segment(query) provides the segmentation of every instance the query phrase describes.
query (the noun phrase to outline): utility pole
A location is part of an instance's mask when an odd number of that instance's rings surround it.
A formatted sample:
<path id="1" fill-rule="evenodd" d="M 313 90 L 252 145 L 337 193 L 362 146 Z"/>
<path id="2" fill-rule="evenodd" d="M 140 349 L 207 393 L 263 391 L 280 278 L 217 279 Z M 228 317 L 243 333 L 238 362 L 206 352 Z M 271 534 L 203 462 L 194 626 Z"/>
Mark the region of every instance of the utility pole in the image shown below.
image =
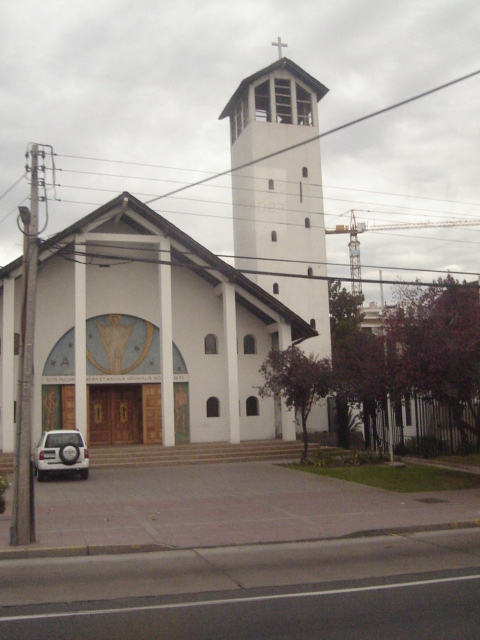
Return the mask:
<path id="1" fill-rule="evenodd" d="M 31 460 L 32 442 L 31 436 L 33 411 L 34 343 L 36 288 L 38 253 L 38 145 L 33 144 L 31 148 L 31 211 L 26 207 L 21 207 L 19 216 L 24 226 L 23 292 L 21 337 L 22 353 L 20 364 L 19 396 L 17 416 L 16 460 L 14 478 L 14 500 L 12 514 L 12 525 L 10 533 L 10 544 L 15 546 L 29 544 L 35 542 L 35 527 L 33 481 L 33 469 Z"/>

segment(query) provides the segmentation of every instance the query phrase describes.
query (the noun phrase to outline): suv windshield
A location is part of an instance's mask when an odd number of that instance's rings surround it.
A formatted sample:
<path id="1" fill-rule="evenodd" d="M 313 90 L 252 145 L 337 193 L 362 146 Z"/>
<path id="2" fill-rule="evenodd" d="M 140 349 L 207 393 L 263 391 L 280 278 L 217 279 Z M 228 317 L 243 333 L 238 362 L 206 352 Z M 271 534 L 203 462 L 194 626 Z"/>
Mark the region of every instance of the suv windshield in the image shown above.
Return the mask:
<path id="1" fill-rule="evenodd" d="M 45 444 L 45 448 L 60 448 L 66 445 L 75 445 L 79 447 L 83 447 L 83 441 L 79 433 L 67 433 L 63 434 L 49 434 L 46 439 Z"/>

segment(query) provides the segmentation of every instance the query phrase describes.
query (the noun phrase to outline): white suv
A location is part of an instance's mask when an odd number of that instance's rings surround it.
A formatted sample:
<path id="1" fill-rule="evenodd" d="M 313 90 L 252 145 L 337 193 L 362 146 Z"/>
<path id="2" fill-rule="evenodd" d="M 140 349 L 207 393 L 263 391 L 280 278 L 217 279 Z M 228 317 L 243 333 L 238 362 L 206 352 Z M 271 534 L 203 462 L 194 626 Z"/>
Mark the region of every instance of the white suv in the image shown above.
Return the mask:
<path id="1" fill-rule="evenodd" d="M 89 453 L 81 433 L 76 430 L 54 430 L 43 432 L 41 437 L 34 451 L 34 460 L 35 474 L 38 481 L 43 481 L 48 473 L 57 472 L 79 472 L 82 479 L 88 479 L 89 471 Z"/>

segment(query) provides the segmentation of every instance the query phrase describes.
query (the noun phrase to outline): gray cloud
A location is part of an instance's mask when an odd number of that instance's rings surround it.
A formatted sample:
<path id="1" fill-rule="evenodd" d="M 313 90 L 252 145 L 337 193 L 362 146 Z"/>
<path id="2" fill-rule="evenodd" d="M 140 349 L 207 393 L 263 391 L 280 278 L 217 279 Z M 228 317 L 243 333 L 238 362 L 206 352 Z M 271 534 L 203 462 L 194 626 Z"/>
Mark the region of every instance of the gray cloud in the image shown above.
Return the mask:
<path id="1" fill-rule="evenodd" d="M 480 8 L 474 0 L 405 0 L 401 2 L 341 0 L 331 3 L 308 0 L 294 5 L 290 0 L 224 2 L 183 0 L 172 3 L 150 0 L 101 0 L 78 3 L 3 0 L 4 25 L 0 47 L 1 194 L 22 174 L 26 144 L 31 141 L 51 144 L 56 149 L 60 202 L 51 202 L 48 235 L 57 231 L 125 189 L 137 194 L 162 194 L 181 183 L 230 167 L 228 124 L 217 117 L 242 79 L 277 59 L 271 44 L 280 35 L 289 46 L 284 53 L 331 89 L 319 106 L 322 132 L 472 71 L 478 66 L 478 23 Z M 372 224 L 458 217 L 479 217 L 478 153 L 480 134 L 477 112 L 479 77 L 321 140 L 326 219 L 327 226 L 349 222 L 339 215 L 352 208 L 358 210 L 357 218 Z M 433 277 L 421 269 L 478 270 L 477 229 L 417 230 L 407 237 L 366 232 L 361 238 L 363 264 L 418 269 L 418 277 Z M 187 191 L 191 200 L 165 199 L 154 204 L 159 211 L 216 253 L 233 252 L 229 190 L 211 187 Z M 19 255 L 21 242 L 12 211 L 29 193 L 25 182 L 0 201 L 0 265 Z M 327 237 L 328 261 L 348 263 L 347 236 Z M 71 159 L 65 154 L 177 167 L 169 170 Z M 378 270 L 363 268 L 364 277 L 378 277 Z M 378 288 L 371 285 L 366 290 L 379 301 Z M 202 217 L 198 214 L 221 215 L 226 219 Z M 224 204 L 197 202 L 195 198 Z M 228 177 L 218 183 L 228 187 Z"/>

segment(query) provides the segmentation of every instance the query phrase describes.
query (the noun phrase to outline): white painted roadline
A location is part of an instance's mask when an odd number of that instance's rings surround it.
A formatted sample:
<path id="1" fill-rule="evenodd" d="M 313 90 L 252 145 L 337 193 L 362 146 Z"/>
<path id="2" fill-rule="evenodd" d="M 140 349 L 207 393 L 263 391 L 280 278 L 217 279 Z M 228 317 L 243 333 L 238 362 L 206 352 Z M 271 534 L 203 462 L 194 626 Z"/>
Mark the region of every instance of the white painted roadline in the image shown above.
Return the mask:
<path id="1" fill-rule="evenodd" d="M 84 616 L 109 615 L 115 615 L 129 613 L 136 613 L 144 611 L 167 610 L 224 605 L 239 605 L 257 602 L 299 598 L 318 597 L 362 592 L 386 590 L 400 588 L 441 584 L 474 580 L 480 580 L 480 574 L 472 575 L 406 582 L 339 589 L 276 594 L 261 596 L 183 602 L 135 607 L 100 609 L 92 609 L 81 611 L 77 611 L 0 617 L 0 623 L 16 621 L 24 621 L 59 618 L 70 618 Z"/>

